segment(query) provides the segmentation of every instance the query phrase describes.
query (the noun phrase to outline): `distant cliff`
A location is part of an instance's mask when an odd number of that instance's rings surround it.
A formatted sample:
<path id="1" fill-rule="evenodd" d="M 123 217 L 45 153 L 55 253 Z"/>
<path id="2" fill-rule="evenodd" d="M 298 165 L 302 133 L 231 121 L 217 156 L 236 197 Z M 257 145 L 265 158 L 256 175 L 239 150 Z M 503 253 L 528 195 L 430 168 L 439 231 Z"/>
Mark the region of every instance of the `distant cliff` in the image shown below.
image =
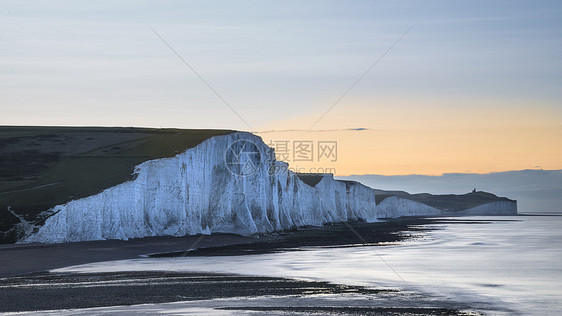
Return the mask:
<path id="1" fill-rule="evenodd" d="M 512 215 L 517 213 L 517 202 L 481 192 L 460 196 L 414 196 L 404 193 L 375 190 L 356 182 L 335 180 L 332 175 L 308 175 L 296 174 L 289 170 L 286 163 L 273 160 L 272 150 L 257 136 L 244 132 L 235 132 L 208 138 L 198 145 L 172 157 L 145 161 L 135 168 L 133 178 L 92 195 L 57 205 L 41 215 L 47 219 L 37 224 L 30 222 L 21 225 L 26 231 L 21 241 L 50 243 L 106 239 L 120 239 L 164 235 L 181 236 L 189 234 L 225 232 L 246 235 L 269 232 L 307 225 L 322 225 L 326 223 L 356 220 L 373 221 L 382 218 L 419 215 L 488 214 Z"/>

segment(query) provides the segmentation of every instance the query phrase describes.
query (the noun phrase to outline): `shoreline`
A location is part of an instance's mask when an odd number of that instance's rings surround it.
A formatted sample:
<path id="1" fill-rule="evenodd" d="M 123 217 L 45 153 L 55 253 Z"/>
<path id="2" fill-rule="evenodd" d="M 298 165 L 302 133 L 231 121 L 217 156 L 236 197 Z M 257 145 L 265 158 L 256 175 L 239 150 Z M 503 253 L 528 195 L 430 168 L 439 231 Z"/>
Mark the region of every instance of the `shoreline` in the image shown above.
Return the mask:
<path id="1" fill-rule="evenodd" d="M 0 278 L 20 275 L 89 263 L 146 257 L 203 256 L 258 254 L 305 246 L 330 246 L 356 244 L 378 244 L 402 241 L 413 237 L 409 235 L 398 235 L 407 231 L 413 231 L 411 227 L 440 222 L 434 217 L 404 217 L 369 223 L 364 222 L 338 223 L 330 223 L 323 226 L 300 227 L 290 231 L 283 231 L 249 237 L 232 234 L 197 235 L 180 237 L 164 236 L 148 237 L 125 240 L 105 240 L 48 244 L 38 243 L 0 244 Z M 349 224 L 361 235 L 361 239 L 350 230 Z M 419 227 L 414 230 L 421 231 L 425 230 Z"/>
<path id="2" fill-rule="evenodd" d="M 258 238 L 224 234 L 205 236 L 173 237 L 153 237 L 123 241 L 114 240 L 45 245 L 37 244 L 21 244 L 0 246 L 0 312 L 39 311 L 84 308 L 110 308 L 124 305 L 134 309 L 140 304 L 160 304 L 176 302 L 196 308 L 205 301 L 216 311 L 250 311 L 268 313 L 327 313 L 331 311 L 342 315 L 410 313 L 414 315 L 467 315 L 474 314 L 473 307 L 468 304 L 385 288 L 372 288 L 290 278 L 197 272 L 144 271 L 126 272 L 63 273 L 49 270 L 88 263 L 137 258 L 152 253 L 149 257 L 226 256 L 252 255 L 295 250 L 301 247 L 317 246 L 323 247 L 381 246 L 421 237 L 424 231 L 431 230 L 428 226 L 444 221 L 466 223 L 467 219 L 450 219 L 419 217 L 411 217 L 371 223 L 359 222 L 331 224 L 320 227 L 310 227 L 263 236 Z M 357 306 L 337 306 L 329 296 L 341 299 L 345 297 L 357 301 Z M 243 304 L 247 299 L 263 299 L 265 306 Z M 309 305 L 300 306 L 296 303 L 300 300 L 309 300 Z M 194 244 L 198 245 L 193 251 L 186 251 Z M 284 301 L 280 306 L 271 302 Z M 221 305 L 225 298 L 229 303 Z M 6 266 L 7 257 L 12 258 Z M 487 220 L 476 220 L 481 224 Z"/>
<path id="3" fill-rule="evenodd" d="M 27 244 L 0 244 L 0 278 L 9 277 L 77 265 L 97 262 L 130 259 L 135 259 L 151 253 L 163 252 L 184 251 L 193 247 L 209 247 L 224 246 L 232 244 L 250 244 L 260 239 L 253 237 L 247 237 L 231 234 L 216 234 L 212 235 L 201 235 L 178 237 L 160 236 L 126 240 L 106 240 L 52 244 L 31 243 Z"/>
<path id="4" fill-rule="evenodd" d="M 199 314 L 203 309 L 212 314 L 231 311 L 233 315 L 256 315 L 255 311 L 270 315 L 300 315 L 317 314 L 356 315 L 482 315 L 469 304 L 384 288 L 376 289 L 325 282 L 273 277 L 248 276 L 233 274 L 205 273 L 163 273 L 159 271 L 148 272 L 108 273 L 44 273 L 34 274 L 25 279 L 0 279 L 0 314 L 17 312 L 25 315 L 39 312 L 43 315 L 88 315 L 106 313 L 114 315 L 149 314 Z"/>

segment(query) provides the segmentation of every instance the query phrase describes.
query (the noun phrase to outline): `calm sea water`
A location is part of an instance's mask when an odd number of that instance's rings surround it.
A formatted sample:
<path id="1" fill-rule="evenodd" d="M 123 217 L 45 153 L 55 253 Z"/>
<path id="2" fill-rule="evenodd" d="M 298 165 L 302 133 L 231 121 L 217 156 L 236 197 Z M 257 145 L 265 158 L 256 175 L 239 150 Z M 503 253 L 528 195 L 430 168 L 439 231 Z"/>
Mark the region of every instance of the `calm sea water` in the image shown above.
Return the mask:
<path id="1" fill-rule="evenodd" d="M 562 313 L 562 216 L 504 216 L 500 217 L 473 217 L 461 218 L 468 220 L 485 220 L 486 222 L 447 223 L 435 225 L 422 238 L 402 244 L 379 247 L 308 248 L 303 250 L 272 254 L 226 257 L 204 257 L 139 259 L 98 263 L 66 268 L 56 271 L 79 272 L 125 271 L 138 270 L 205 271 L 300 278 L 363 286 L 393 288 L 424 293 L 431 296 L 470 303 L 474 307 L 506 314 L 523 314 L 554 315 Z"/>

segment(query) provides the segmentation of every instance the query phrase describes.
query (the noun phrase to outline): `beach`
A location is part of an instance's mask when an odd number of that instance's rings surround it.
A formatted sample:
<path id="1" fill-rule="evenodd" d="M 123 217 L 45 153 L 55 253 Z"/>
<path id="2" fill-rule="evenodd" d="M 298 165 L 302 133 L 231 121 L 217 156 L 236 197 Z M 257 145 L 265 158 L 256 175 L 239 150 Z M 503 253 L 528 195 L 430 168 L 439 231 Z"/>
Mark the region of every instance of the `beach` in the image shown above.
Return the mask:
<path id="1" fill-rule="evenodd" d="M 524 315 L 528 314 L 557 315 L 562 301 L 558 284 L 562 272 L 558 263 L 562 259 L 561 234 L 558 230 L 562 216 L 501 216 L 421 218 L 404 218 L 372 223 L 360 222 L 331 224 L 321 227 L 307 227 L 266 235 L 247 237 L 232 235 L 203 235 L 178 238 L 170 237 L 155 237 L 124 241 L 101 241 L 52 245 L 4 245 L 0 251 L 3 277 L 0 281 L 0 312 L 26 312 L 50 315 L 128 314 L 259 315 L 305 315 L 314 314 L 341 315 L 481 315 Z"/>
<path id="2" fill-rule="evenodd" d="M 112 308 L 116 306 L 134 306 L 126 309 L 127 313 L 134 313 L 136 304 L 158 304 L 151 307 L 158 309 L 159 304 L 183 302 L 182 308 L 198 308 L 205 305 L 214 310 L 223 312 L 284 313 L 308 314 L 313 313 L 336 313 L 340 315 L 373 314 L 467 315 L 470 305 L 444 300 L 438 300 L 415 293 L 382 287 L 376 288 L 294 278 L 245 275 L 235 273 L 175 272 L 172 265 L 154 270 L 80 273 L 58 271 L 65 267 L 141 258 L 153 261 L 183 259 L 187 257 L 210 257 L 225 263 L 231 258 L 247 255 L 279 253 L 312 247 L 344 247 L 386 245 L 414 238 L 427 229 L 423 227 L 438 220 L 426 218 L 409 218 L 375 223 L 361 222 L 302 228 L 291 231 L 259 236 L 248 237 L 226 234 L 190 236 L 186 237 L 154 237 L 123 241 L 114 240 L 59 244 L 21 244 L 1 246 L 0 312 L 14 312 L 37 311 L 62 313 L 66 312 L 102 313 L 104 308 Z M 239 304 L 250 300 L 254 303 Z M 353 304 L 341 304 L 342 300 Z M 92 310 L 87 308 L 103 308 L 99 310 Z"/>

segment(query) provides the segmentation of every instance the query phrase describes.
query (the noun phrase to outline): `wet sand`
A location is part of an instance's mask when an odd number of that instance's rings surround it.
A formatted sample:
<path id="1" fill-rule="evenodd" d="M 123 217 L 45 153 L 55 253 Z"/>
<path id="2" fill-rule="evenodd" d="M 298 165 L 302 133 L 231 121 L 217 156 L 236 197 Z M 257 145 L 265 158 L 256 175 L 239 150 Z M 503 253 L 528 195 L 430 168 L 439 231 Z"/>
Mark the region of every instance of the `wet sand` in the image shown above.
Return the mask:
<path id="1" fill-rule="evenodd" d="M 373 289 L 311 281 L 277 278 L 205 273 L 180 273 L 167 271 L 75 274 L 49 272 L 45 270 L 93 262 L 137 258 L 141 255 L 168 256 L 222 256 L 266 253 L 284 251 L 305 246 L 335 246 L 376 245 L 399 242 L 422 234 L 426 226 L 441 220 L 425 218 L 406 218 L 387 222 L 336 224 L 319 227 L 311 227 L 259 237 L 244 237 L 232 235 L 193 236 L 180 238 L 168 237 L 155 237 L 124 241 L 101 241 L 47 245 L 36 244 L 0 246 L 0 308 L 0 312 L 30 311 L 143 304 L 159 304 L 169 302 L 193 302 L 192 307 L 198 307 L 201 301 L 211 302 L 210 307 L 215 311 L 250 312 L 271 315 L 284 314 L 307 315 L 312 313 L 346 315 L 465 315 L 470 306 L 457 302 L 441 301 L 413 294 L 386 289 Z M 341 300 L 356 299 L 356 306 L 343 305 L 325 297 L 334 295 Z M 242 303 L 249 298 L 268 298 L 263 303 L 251 305 Z M 299 306 L 297 302 L 305 298 L 313 301 Z M 273 298 L 282 299 L 284 304 L 273 304 Z M 225 302 L 219 299 L 231 299 Z"/>
<path id="2" fill-rule="evenodd" d="M 6 244 L 0 245 L 0 278 L 34 272 L 39 272 L 74 265 L 113 260 L 132 259 L 145 255 L 158 254 L 153 256 L 183 256 L 202 255 L 206 256 L 227 255 L 239 255 L 265 253 L 306 246 L 329 246 L 371 243 L 375 244 L 379 243 L 396 242 L 413 237 L 411 231 L 423 231 L 423 229 L 411 227 L 438 222 L 429 218 L 413 217 L 374 223 L 366 223 L 358 222 L 346 224 L 339 223 L 320 227 L 306 227 L 284 232 L 248 237 L 231 234 L 221 234 L 175 237 L 151 237 L 127 240 L 110 240 L 54 244 L 41 244 L 37 243 L 23 244 Z"/>
<path id="3" fill-rule="evenodd" d="M 105 261 L 127 259 L 134 259 L 140 256 L 152 253 L 182 251 L 199 247 L 215 247 L 233 244 L 246 244 L 269 238 L 263 235 L 260 239 L 250 237 L 246 237 L 230 234 L 218 234 L 209 236 L 204 235 L 181 237 L 149 237 L 125 241 L 121 240 L 110 240 L 55 244 L 6 244 L 0 245 L 0 277 L 6 277 L 54 269 L 74 265 Z"/>
<path id="4" fill-rule="evenodd" d="M 291 279 L 203 273 L 167 273 L 160 271 L 147 272 L 97 273 L 74 274 L 52 273 L 40 273 L 30 274 L 23 278 L 10 278 L 0 279 L 0 312 L 44 311 L 55 310 L 51 314 L 97 314 L 104 310 L 80 309 L 110 306 L 123 306 L 140 304 L 156 304 L 152 306 L 146 305 L 138 313 L 156 314 L 160 311 L 170 311 L 168 307 L 158 304 L 170 302 L 183 302 L 180 309 L 184 312 L 200 308 L 204 305 L 216 312 L 230 310 L 237 314 L 245 311 L 262 312 L 273 315 L 290 313 L 292 315 L 327 314 L 346 315 L 468 315 L 460 310 L 468 307 L 443 301 L 430 301 L 415 295 L 386 289 L 368 289 L 360 287 Z M 133 305 L 131 309 L 120 307 L 120 314 L 131 314 L 138 308 Z M 111 309 L 105 309 L 113 314 L 119 312 Z M 73 309 L 69 311 L 61 311 L 61 309 Z M 251 302 L 255 297 L 260 300 Z"/>

